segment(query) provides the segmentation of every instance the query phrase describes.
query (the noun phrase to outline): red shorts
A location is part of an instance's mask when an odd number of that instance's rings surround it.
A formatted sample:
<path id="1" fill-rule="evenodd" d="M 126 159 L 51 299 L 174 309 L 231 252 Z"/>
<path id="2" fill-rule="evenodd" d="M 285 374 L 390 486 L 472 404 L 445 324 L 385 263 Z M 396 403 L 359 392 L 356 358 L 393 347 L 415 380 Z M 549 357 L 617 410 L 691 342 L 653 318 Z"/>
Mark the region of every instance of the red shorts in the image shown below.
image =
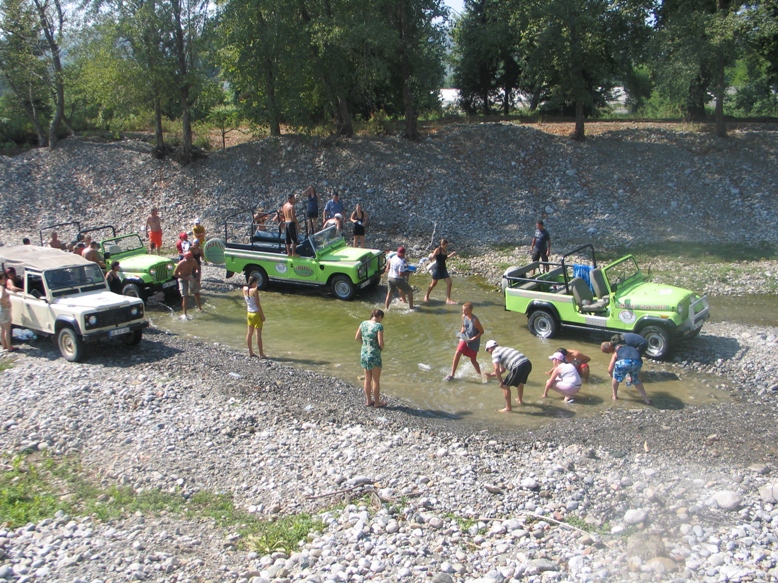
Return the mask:
<path id="1" fill-rule="evenodd" d="M 152 245 L 157 248 L 161 248 L 162 240 L 162 231 L 149 231 L 149 238 Z"/>
<path id="2" fill-rule="evenodd" d="M 578 363 L 580 364 L 575 364 L 576 370 L 578 371 L 579 375 L 582 375 L 584 371 L 589 371 L 589 365 L 586 363 Z"/>
<path id="3" fill-rule="evenodd" d="M 469 358 L 474 358 L 477 356 L 477 352 L 471 348 L 469 346 L 465 341 L 460 341 L 457 347 L 456 353 L 460 353 Z"/>

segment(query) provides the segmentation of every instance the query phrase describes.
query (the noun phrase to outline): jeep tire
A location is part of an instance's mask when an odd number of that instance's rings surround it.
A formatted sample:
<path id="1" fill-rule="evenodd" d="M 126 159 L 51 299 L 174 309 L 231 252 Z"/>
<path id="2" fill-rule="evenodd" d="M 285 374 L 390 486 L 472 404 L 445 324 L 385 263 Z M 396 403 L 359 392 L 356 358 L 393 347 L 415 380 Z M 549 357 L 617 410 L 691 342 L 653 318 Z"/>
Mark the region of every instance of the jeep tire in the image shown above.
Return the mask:
<path id="1" fill-rule="evenodd" d="M 252 276 L 256 276 L 258 280 L 257 289 L 261 291 L 266 289 L 268 284 L 268 277 L 266 271 L 262 267 L 254 265 L 249 265 L 244 272 L 247 284 Z"/>
<path id="2" fill-rule="evenodd" d="M 142 341 L 143 333 L 143 329 L 139 329 L 129 333 L 121 335 L 121 339 L 124 344 L 128 346 L 134 346 L 138 344 Z"/>
<path id="3" fill-rule="evenodd" d="M 85 345 L 83 341 L 75 331 L 69 326 L 63 326 L 56 335 L 57 345 L 61 354 L 67 361 L 74 362 L 78 362 L 82 360 L 85 354 Z"/>
<path id="4" fill-rule="evenodd" d="M 640 330 L 640 334 L 647 340 L 648 345 L 645 351 L 645 356 L 658 360 L 663 358 L 669 353 L 671 344 L 668 332 L 663 328 L 659 326 L 647 326 Z"/>
<path id="5" fill-rule="evenodd" d="M 125 283 L 122 288 L 122 295 L 143 299 L 141 288 L 137 285 L 133 283 Z"/>
<path id="6" fill-rule="evenodd" d="M 331 281 L 331 286 L 332 294 L 338 299 L 345 301 L 352 300 L 356 292 L 356 288 L 348 276 L 340 274 L 334 276 Z"/>
<path id="7" fill-rule="evenodd" d="M 528 321 L 528 328 L 531 333 L 536 336 L 543 339 L 556 337 L 559 327 L 559 325 L 554 315 L 548 311 L 543 309 L 538 309 L 530 314 Z"/>

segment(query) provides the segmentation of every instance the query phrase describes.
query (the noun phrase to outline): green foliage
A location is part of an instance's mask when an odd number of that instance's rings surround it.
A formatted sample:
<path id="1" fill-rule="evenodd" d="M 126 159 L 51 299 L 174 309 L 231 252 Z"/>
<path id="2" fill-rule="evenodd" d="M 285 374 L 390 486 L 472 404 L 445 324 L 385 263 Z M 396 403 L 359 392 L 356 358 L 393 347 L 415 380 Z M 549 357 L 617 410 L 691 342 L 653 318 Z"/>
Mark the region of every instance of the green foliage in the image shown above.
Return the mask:
<path id="1" fill-rule="evenodd" d="M 2 359 L 4 360 L 0 360 L 0 372 L 13 368 L 13 361 L 6 359 Z M 0 150 L 2 149 L 5 144 L 0 144 Z"/>
<path id="2" fill-rule="evenodd" d="M 11 528 L 53 517 L 60 510 L 71 515 L 90 515 L 102 521 L 120 518 L 139 512 L 148 515 L 170 514 L 193 520 L 211 519 L 218 526 L 236 531 L 245 538 L 249 547 L 264 553 L 276 550 L 293 551 L 311 531 L 323 529 L 324 525 L 319 519 L 304 514 L 282 517 L 275 521 L 260 521 L 254 516 L 235 507 L 229 495 L 199 491 L 187 499 L 177 492 L 167 492 L 156 489 L 136 491 L 129 487 L 112 486 L 105 488 L 98 486 L 86 474 L 77 459 L 59 458 L 36 454 L 28 456 L 17 456 L 0 467 L 0 515 Z"/>
<path id="3" fill-rule="evenodd" d="M 608 523 L 604 523 L 600 526 L 591 525 L 576 515 L 572 514 L 568 514 L 565 518 L 564 522 L 569 525 L 578 529 L 588 532 L 602 535 L 609 534 L 611 529 L 610 525 Z"/>
<path id="4" fill-rule="evenodd" d="M 443 515 L 446 519 L 455 521 L 461 530 L 466 532 L 473 526 L 479 522 L 477 520 L 470 518 L 465 518 L 457 514 L 450 512 L 448 512 Z"/>

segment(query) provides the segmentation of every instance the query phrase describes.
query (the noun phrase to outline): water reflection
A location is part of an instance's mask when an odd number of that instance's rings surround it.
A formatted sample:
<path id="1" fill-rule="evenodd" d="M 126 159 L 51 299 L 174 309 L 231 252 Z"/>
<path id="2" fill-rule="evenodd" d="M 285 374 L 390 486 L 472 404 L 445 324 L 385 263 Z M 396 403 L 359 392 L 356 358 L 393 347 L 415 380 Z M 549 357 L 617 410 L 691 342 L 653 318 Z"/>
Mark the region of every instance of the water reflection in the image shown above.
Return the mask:
<path id="1" fill-rule="evenodd" d="M 440 295 L 412 312 L 396 299 L 384 318 L 385 348 L 383 356 L 382 393 L 395 397 L 394 404 L 409 415 L 453 420 L 469 419 L 500 427 L 536 427 L 553 419 L 596 415 L 608 410 L 644 407 L 636 391 L 622 384 L 619 401 L 613 402 L 607 369 L 609 357 L 598 350 L 603 337 L 595 334 L 565 331 L 554 340 L 538 340 L 527 331 L 525 316 L 505 311 L 501 295 L 477 278 L 455 279 L 452 296 L 460 305 L 447 306 Z M 375 307 L 383 308 L 384 285 L 352 302 L 343 302 L 315 292 L 273 288 L 260 294 L 267 319 L 262 333 L 267 354 L 276 361 L 338 377 L 354 385 L 360 392 L 363 372 L 359 365 L 359 344 L 353 340 L 357 327 Z M 482 348 L 491 337 L 528 355 L 534 366 L 525 390 L 525 406 L 514 405 L 513 414 L 497 413 L 504 404 L 501 390 L 494 379 L 483 385 L 468 359 L 462 359 L 454 381 L 443 380 L 451 366 L 461 322 L 461 303 L 470 300 L 486 331 L 478 357 L 481 368 L 492 371 L 489 355 Z M 206 313 L 191 312 L 195 318 L 186 322 L 160 309 L 148 313 L 155 325 L 183 336 L 221 343 L 245 352 L 245 304 L 237 287 L 233 293 L 203 294 Z M 727 398 L 726 393 L 710 388 L 711 379 L 685 370 L 681 376 L 671 365 L 646 363 L 643 370 L 644 386 L 657 409 L 681 409 L 686 403 L 703 404 Z M 574 403 L 565 404 L 558 397 L 540 398 L 551 365 L 548 356 L 561 346 L 578 349 L 592 358 L 590 380 L 576 396 Z M 422 294 L 430 279 L 414 275 L 415 292 Z"/>

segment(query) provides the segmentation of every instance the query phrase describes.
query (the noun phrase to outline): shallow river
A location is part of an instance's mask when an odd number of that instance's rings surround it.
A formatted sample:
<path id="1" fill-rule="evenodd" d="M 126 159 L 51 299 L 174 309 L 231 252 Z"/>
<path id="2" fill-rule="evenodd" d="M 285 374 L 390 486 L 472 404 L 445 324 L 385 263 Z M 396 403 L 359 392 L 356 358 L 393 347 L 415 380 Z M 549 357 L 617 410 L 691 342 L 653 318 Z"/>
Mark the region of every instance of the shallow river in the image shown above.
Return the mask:
<path id="1" fill-rule="evenodd" d="M 612 402 L 607 371 L 609 356 L 598 351 L 602 336 L 577 332 L 565 332 L 554 340 L 540 340 L 528 333 L 525 316 L 504 311 L 501 295 L 476 278 L 455 278 L 452 296 L 457 302 L 472 301 L 485 329 L 478 361 L 485 370 L 492 370 L 488 355 L 483 348 L 488 338 L 526 353 L 534 365 L 525 392 L 525 406 L 514 406 L 514 414 L 497 413 L 504 403 L 502 393 L 495 379 L 483 386 L 468 359 L 462 358 L 456 377 L 451 383 L 442 379 L 449 372 L 457 341 L 455 336 L 461 326 L 461 305 L 445 305 L 442 284 L 433 291 L 431 301 L 412 312 L 396 299 L 384 319 L 385 347 L 383 355 L 382 392 L 405 401 L 418 415 L 470 420 L 485 425 L 534 427 L 558 418 L 597 415 L 608 409 L 644 407 L 635 390 L 621 385 L 619 402 Z M 358 326 L 375 307 L 383 308 L 384 285 L 347 303 L 320 293 L 272 286 L 260 295 L 267 320 L 263 332 L 266 353 L 276 361 L 338 377 L 360 387 L 363 372 L 359 365 L 360 344 L 353 339 Z M 245 304 L 238 288 L 232 293 L 204 293 L 205 312 L 190 311 L 194 319 L 181 321 L 179 307 L 172 313 L 163 307 L 150 308 L 148 315 L 156 326 L 183 336 L 245 350 Z M 679 409 L 689 404 L 704 404 L 729 399 L 726 392 L 715 388 L 718 379 L 647 362 L 643 370 L 644 385 L 656 408 Z M 560 346 L 577 348 L 591 357 L 591 377 L 572 404 L 564 404 L 553 391 L 547 399 L 540 398 L 550 365 L 549 356 Z M 414 275 L 415 295 L 420 299 L 430 278 Z"/>

